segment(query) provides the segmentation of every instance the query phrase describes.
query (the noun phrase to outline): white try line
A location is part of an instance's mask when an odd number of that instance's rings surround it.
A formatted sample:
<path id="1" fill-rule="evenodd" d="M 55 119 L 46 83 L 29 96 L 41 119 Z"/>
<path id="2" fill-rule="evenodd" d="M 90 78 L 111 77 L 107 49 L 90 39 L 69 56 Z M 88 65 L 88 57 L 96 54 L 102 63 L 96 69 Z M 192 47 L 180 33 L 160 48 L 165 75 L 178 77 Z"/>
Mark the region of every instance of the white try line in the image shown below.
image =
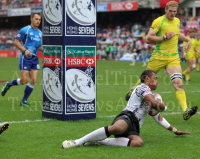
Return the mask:
<path id="1" fill-rule="evenodd" d="M 37 120 L 32 120 L 18 121 L 11 121 L 8 123 L 25 123 L 38 122 L 42 122 L 52 120 L 50 119 L 43 119 L 45 120 L 35 119 Z"/>
<path id="2" fill-rule="evenodd" d="M 164 115 L 162 116 L 167 115 L 173 115 L 182 114 L 182 112 L 172 112 L 170 113 L 161 113 L 161 115 Z M 97 118 L 112 118 L 117 116 L 119 114 L 115 115 L 103 116 L 97 116 Z M 197 112 L 197 114 L 200 114 L 200 112 Z"/>
<path id="3" fill-rule="evenodd" d="M 53 119 L 46 119 L 42 120 L 38 119 L 39 120 L 32 120 L 18 121 L 10 121 L 9 123 L 13 124 L 14 123 L 19 123 L 17 124 L 24 123 L 29 123 L 34 122 L 32 123 L 39 122 L 44 122 L 52 120 Z M 173 115 L 182 114 L 182 112 L 173 112 L 169 113 L 162 113 L 162 115 Z M 113 118 L 117 116 L 117 113 L 116 115 L 102 116 L 97 116 L 97 118 Z M 200 114 L 200 112 L 197 112 L 197 114 Z"/>
<path id="4" fill-rule="evenodd" d="M 187 93 L 195 93 L 200 92 L 200 91 L 184 91 Z M 170 93 L 174 93 L 176 91 L 171 91 L 167 92 L 159 92 L 164 94 L 167 93 L 165 94 Z"/>

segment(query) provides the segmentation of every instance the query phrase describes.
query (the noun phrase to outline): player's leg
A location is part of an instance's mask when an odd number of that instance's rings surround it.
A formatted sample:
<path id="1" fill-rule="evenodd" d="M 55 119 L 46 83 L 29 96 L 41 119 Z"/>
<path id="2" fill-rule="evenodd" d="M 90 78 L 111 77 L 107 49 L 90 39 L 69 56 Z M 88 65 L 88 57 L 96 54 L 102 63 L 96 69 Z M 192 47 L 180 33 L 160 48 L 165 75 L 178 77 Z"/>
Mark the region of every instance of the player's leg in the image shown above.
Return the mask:
<path id="1" fill-rule="evenodd" d="M 132 60 L 132 64 L 131 62 L 130 66 L 134 66 L 136 61 L 136 55 L 133 55 Z"/>
<path id="2" fill-rule="evenodd" d="M 196 55 L 196 71 L 199 71 L 199 67 L 198 60 L 198 55 Z"/>
<path id="3" fill-rule="evenodd" d="M 187 60 L 188 64 L 188 68 L 182 73 L 185 75 L 185 81 L 187 81 L 187 83 L 190 79 L 190 73 L 192 68 L 192 64 L 190 59 Z"/>
<path id="4" fill-rule="evenodd" d="M 184 81 L 186 80 L 186 75 L 188 71 L 188 68 L 182 72 L 182 76 Z M 188 64 L 188 59 L 187 62 Z M 189 63 L 188 66 L 189 68 Z"/>
<path id="5" fill-rule="evenodd" d="M 79 139 L 75 140 L 66 140 L 62 143 L 62 147 L 64 148 L 68 148 L 75 147 L 79 146 L 87 142 L 96 141 L 100 141 L 105 139 L 112 135 L 117 135 L 123 133 L 128 128 L 128 124 L 123 120 L 118 120 L 114 125 L 100 128 L 90 133 Z M 126 146 L 128 143 L 127 141 Z"/>
<path id="6" fill-rule="evenodd" d="M 25 106 L 29 107 L 31 105 L 27 103 L 28 98 L 32 92 L 34 88 L 34 86 L 37 80 L 38 76 L 38 70 L 36 69 L 30 69 L 29 76 L 30 74 L 30 81 L 27 85 L 24 91 L 24 96 L 21 102 L 19 103 L 23 106 Z"/>
<path id="7" fill-rule="evenodd" d="M 136 135 L 130 135 L 128 138 L 131 140 L 130 145 L 130 147 L 142 147 L 144 145 L 144 141 L 143 140 L 140 136 Z"/>
<path id="8" fill-rule="evenodd" d="M 92 144 L 95 145 L 103 145 L 116 146 L 131 147 L 142 147 L 144 145 L 144 141 L 143 140 L 136 132 L 132 131 L 134 135 L 130 135 L 126 138 L 127 137 L 111 138 L 107 138 L 101 141 L 94 142 L 92 143 L 88 142 L 88 145 L 87 143 L 83 146 L 88 146 L 89 144 L 92 145 Z"/>
<path id="9" fill-rule="evenodd" d="M 182 73 L 181 75 L 182 70 L 180 66 L 174 66 L 172 67 L 166 67 L 166 71 L 169 76 L 176 91 L 176 97 L 179 102 L 183 112 L 183 116 L 184 120 L 188 120 L 191 116 L 195 114 L 198 108 L 197 106 L 191 107 L 193 108 L 188 109 L 186 100 L 186 96 L 185 92 L 183 88 L 182 77 Z"/>
<path id="10" fill-rule="evenodd" d="M 30 68 L 30 66 L 28 62 L 28 61 L 25 60 L 23 56 L 20 56 L 19 62 L 20 78 L 14 79 L 14 80 L 10 82 L 6 82 L 3 87 L 1 93 L 3 97 L 6 93 L 10 88 L 10 87 L 19 85 L 24 84 L 26 84 L 28 81 L 28 76 Z"/>
<path id="11" fill-rule="evenodd" d="M 188 67 L 186 77 L 186 81 L 190 81 L 190 74 L 192 70 L 196 68 L 195 60 L 191 59 L 189 59 L 188 62 Z"/>
<path id="12" fill-rule="evenodd" d="M 27 83 L 28 82 L 29 72 L 30 71 L 24 70 L 20 70 L 20 78 L 14 79 L 14 80 L 10 82 L 6 82 L 3 87 L 2 90 L 1 94 L 3 95 L 1 96 L 4 96 L 8 90 L 9 90 L 11 86 L 15 86 L 19 85 L 23 84 L 22 85 Z"/>

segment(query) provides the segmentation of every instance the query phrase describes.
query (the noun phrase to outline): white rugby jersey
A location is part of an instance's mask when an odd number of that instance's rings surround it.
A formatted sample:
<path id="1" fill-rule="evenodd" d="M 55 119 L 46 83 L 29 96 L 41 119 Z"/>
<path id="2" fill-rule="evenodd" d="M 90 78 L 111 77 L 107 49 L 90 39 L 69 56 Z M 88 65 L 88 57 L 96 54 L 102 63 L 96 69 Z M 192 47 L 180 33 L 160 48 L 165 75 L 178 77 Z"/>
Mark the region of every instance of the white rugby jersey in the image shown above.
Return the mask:
<path id="1" fill-rule="evenodd" d="M 125 109 L 123 110 L 127 110 L 133 112 L 135 116 L 136 116 L 139 121 L 139 123 L 140 127 L 141 127 L 148 113 L 148 104 L 144 101 L 144 97 L 147 95 L 152 94 L 152 92 L 150 88 L 150 87 L 143 83 L 139 85 L 133 90 L 132 94 L 127 104 Z"/>

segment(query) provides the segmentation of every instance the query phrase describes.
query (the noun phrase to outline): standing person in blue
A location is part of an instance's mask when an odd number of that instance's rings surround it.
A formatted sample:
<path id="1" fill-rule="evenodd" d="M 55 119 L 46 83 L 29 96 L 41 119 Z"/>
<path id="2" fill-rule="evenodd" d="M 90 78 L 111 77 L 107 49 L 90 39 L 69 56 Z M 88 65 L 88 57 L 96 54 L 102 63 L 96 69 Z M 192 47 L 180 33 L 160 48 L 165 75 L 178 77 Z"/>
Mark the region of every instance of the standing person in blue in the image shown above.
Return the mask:
<path id="1" fill-rule="evenodd" d="M 20 85 L 27 84 L 27 85 L 24 92 L 24 96 L 21 102 L 20 103 L 21 106 L 24 106 L 29 107 L 30 105 L 27 101 L 30 95 L 34 88 L 34 84 L 36 83 L 38 75 L 38 71 L 40 68 L 38 59 L 37 54 L 38 56 L 38 49 L 42 50 L 42 33 L 38 28 L 41 22 L 41 15 L 38 13 L 33 13 L 31 16 L 31 25 L 29 25 L 21 29 L 18 34 L 14 42 L 14 45 L 22 52 L 20 56 L 19 64 L 20 74 L 20 78 L 14 80 L 10 82 L 6 82 L 3 87 L 1 93 L 3 97 L 6 93 L 10 88 L 10 87 Z M 29 83 L 28 82 L 28 78 L 30 78 Z"/>

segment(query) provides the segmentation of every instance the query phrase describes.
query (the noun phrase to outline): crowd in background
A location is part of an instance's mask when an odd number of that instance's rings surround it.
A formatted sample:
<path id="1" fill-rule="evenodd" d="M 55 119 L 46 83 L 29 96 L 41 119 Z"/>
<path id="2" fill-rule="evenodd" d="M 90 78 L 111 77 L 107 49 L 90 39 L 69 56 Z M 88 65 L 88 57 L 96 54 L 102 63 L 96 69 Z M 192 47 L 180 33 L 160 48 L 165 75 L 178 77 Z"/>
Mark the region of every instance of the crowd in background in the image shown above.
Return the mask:
<path id="1" fill-rule="evenodd" d="M 8 9 L 13 8 L 11 9 L 15 8 L 19 8 L 34 7 L 42 7 L 42 0 L 0 0 L 0 9 Z"/>
<path id="2" fill-rule="evenodd" d="M 138 52 L 142 53 L 139 55 L 142 57 L 147 57 L 148 60 L 151 54 L 149 53 L 152 52 L 155 46 L 155 45 L 150 44 L 150 45 L 146 43 L 146 37 L 148 33 L 150 26 L 143 26 L 139 23 L 136 23 L 131 26 L 129 24 L 122 26 L 116 26 L 115 28 L 111 28 L 101 29 L 97 30 L 97 48 L 98 52 L 100 55 L 101 59 L 108 59 L 119 60 L 123 55 L 128 53 L 132 54 Z M 188 28 L 184 25 L 181 25 L 180 30 L 181 33 L 187 36 L 189 32 L 190 28 Z M 179 47 L 178 45 L 180 57 L 182 56 L 182 41 L 179 41 Z M 199 28 L 196 29 L 196 30 L 197 34 Z"/>
<path id="3" fill-rule="evenodd" d="M 17 34 L 19 29 L 0 29 L 0 50 L 14 50 L 17 48 L 15 47 L 14 46 L 14 40 Z"/>
<path id="4" fill-rule="evenodd" d="M 145 56 L 149 57 L 151 55 L 150 53 L 154 48 L 155 45 L 150 45 L 146 43 L 146 37 L 149 30 L 149 27 L 144 26 L 139 23 L 136 23 L 131 26 L 128 24 L 121 26 L 117 26 L 114 28 L 97 29 L 97 54 L 99 54 L 101 59 L 110 60 L 119 60 L 123 55 L 127 53 L 131 54 L 136 52 L 141 49 L 140 53 L 141 51 L 140 57 Z M 14 43 L 13 43 L 16 36 L 19 30 L 20 29 L 0 29 L 0 49 L 3 50 L 15 50 Z M 180 30 L 184 35 L 188 35 L 189 30 L 190 29 L 184 26 L 181 26 L 181 30 Z M 181 50 L 182 44 L 180 40 L 179 45 L 179 51 L 181 55 Z"/>
<path id="5" fill-rule="evenodd" d="M 124 24 L 119 24 L 116 26 L 106 26 L 106 28 L 97 28 L 97 54 L 99 54 L 101 59 L 118 60 L 126 53 L 132 54 L 140 50 L 141 54 L 139 55 L 142 57 L 146 56 L 149 57 L 155 45 L 148 45 L 146 42 L 146 37 L 149 30 L 151 24 L 154 19 L 160 16 L 158 13 L 154 13 L 146 19 L 144 26 L 139 22 L 133 24 L 131 23 L 123 25 Z M 19 29 L 0 29 L 0 50 L 12 50 L 16 49 L 13 43 Z M 16 8 L 29 6 L 33 4 L 36 5 L 42 5 L 42 0 L 0 0 L 0 9 Z M 196 17 L 188 16 L 188 17 L 180 12 L 177 16 L 181 21 L 180 32 L 187 36 L 190 28 L 186 28 L 186 21 L 196 21 L 199 19 Z M 181 55 L 181 48 L 182 46 L 180 41 L 179 44 L 179 51 Z"/>

